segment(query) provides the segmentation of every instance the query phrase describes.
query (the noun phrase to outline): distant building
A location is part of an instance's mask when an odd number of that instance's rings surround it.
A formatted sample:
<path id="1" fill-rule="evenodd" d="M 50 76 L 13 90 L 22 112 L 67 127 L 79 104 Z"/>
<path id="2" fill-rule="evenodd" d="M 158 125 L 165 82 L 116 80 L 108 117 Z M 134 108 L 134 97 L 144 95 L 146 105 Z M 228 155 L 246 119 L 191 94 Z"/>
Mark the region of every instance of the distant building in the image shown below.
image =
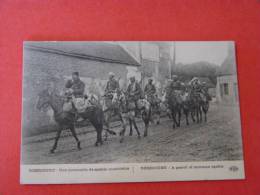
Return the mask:
<path id="1" fill-rule="evenodd" d="M 147 42 L 115 42 L 115 43 L 120 45 L 142 65 L 138 68 L 142 75 L 142 84 L 143 88 L 146 83 L 147 83 L 149 78 L 153 78 L 154 82 L 156 85 L 159 92 L 160 92 L 161 88 L 164 84 L 166 79 L 170 77 L 172 62 L 173 45 L 172 44 L 168 42 L 158 41 L 159 42 L 153 41 Z"/>
<path id="2" fill-rule="evenodd" d="M 239 99 L 238 93 L 237 74 L 236 66 L 235 53 L 235 49 L 233 44 L 230 44 L 229 47 L 228 51 L 228 55 L 227 57 L 222 64 L 220 70 L 218 74 L 217 80 L 216 93 L 217 101 L 221 103 L 226 103 L 231 104 L 238 103 Z"/>

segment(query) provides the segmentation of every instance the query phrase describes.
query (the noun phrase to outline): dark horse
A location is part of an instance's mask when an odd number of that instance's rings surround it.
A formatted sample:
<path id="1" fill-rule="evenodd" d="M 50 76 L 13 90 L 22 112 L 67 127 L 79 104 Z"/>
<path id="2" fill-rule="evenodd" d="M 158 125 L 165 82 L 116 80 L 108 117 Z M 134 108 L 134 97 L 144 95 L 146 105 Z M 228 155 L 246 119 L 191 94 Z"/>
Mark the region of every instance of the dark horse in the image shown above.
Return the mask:
<path id="1" fill-rule="evenodd" d="M 169 111 L 170 109 L 173 121 L 173 128 L 178 127 L 180 127 L 181 114 L 182 108 L 182 102 L 179 91 L 175 90 L 172 90 L 168 96 L 167 100 Z"/>
<path id="2" fill-rule="evenodd" d="M 47 108 L 49 106 L 53 109 L 54 113 L 54 118 L 59 127 L 55 140 L 54 144 L 50 152 L 53 153 L 57 147 L 58 141 L 60 137 L 62 130 L 66 129 L 70 129 L 74 138 L 75 138 L 77 143 L 77 147 L 79 150 L 81 149 L 80 142 L 76 134 L 75 129 L 75 125 L 76 117 L 77 113 L 75 107 L 72 102 L 72 109 L 68 111 L 64 111 L 63 108 L 65 102 L 65 98 L 62 96 L 58 95 L 54 92 L 49 92 L 48 90 L 44 90 L 39 94 L 37 103 L 37 107 L 39 110 L 43 108 Z M 103 113 L 102 109 L 96 106 L 91 107 L 93 108 L 87 108 L 84 112 L 77 114 L 81 117 L 85 119 L 88 119 L 95 128 L 97 133 L 97 140 L 95 144 L 97 146 L 103 143 L 102 140 L 103 118 Z"/>
<path id="3" fill-rule="evenodd" d="M 189 116 L 190 114 L 193 121 L 194 123 L 195 121 L 194 114 L 195 110 L 194 105 L 192 101 L 190 92 L 185 90 L 183 90 L 181 94 L 182 102 L 182 106 L 183 112 L 185 116 L 186 121 L 186 125 L 189 125 Z"/>

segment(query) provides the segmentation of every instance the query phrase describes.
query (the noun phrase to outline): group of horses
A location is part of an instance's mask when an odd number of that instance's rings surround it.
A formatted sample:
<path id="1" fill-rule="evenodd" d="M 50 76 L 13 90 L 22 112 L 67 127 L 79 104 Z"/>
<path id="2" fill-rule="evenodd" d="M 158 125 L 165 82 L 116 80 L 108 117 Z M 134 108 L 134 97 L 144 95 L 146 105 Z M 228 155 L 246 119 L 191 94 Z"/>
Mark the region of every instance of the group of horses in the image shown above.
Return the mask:
<path id="1" fill-rule="evenodd" d="M 154 123 L 154 118 L 158 119 L 155 123 L 160 124 L 160 113 L 164 110 L 173 121 L 173 128 L 180 127 L 182 113 L 184 113 L 186 120 L 186 124 L 189 125 L 189 117 L 190 115 L 193 121 L 198 123 L 202 122 L 202 111 L 205 115 L 205 122 L 207 119 L 207 112 L 209 108 L 209 102 L 199 94 L 195 94 L 190 91 L 184 90 L 171 92 L 168 98 L 164 95 L 154 103 L 149 102 L 147 97 L 133 101 L 127 95 L 123 90 L 117 90 L 105 96 L 100 100 L 94 95 L 89 95 L 87 101 L 92 103 L 88 107 L 79 113 L 72 102 L 73 108 L 69 111 L 64 111 L 63 107 L 66 101 L 64 96 L 47 90 L 44 90 L 39 94 L 36 105 L 37 109 L 42 110 L 46 109 L 49 107 L 54 111 L 54 118 L 58 126 L 58 128 L 54 143 L 50 151 L 51 153 L 55 152 L 62 130 L 69 129 L 71 132 L 77 143 L 77 148 L 81 151 L 81 143 L 77 136 L 75 129 L 75 124 L 79 117 L 85 120 L 87 120 L 92 124 L 96 131 L 97 136 L 95 146 L 103 145 L 102 131 L 105 130 L 105 141 L 109 134 L 116 135 L 116 132 L 110 128 L 111 119 L 117 117 L 121 124 L 120 137 L 120 142 L 124 141 L 125 132 L 128 124 L 129 124 L 130 130 L 129 135 L 133 135 L 133 128 L 135 129 L 139 139 L 141 136 L 136 120 L 137 118 L 141 118 L 145 127 L 143 136 L 146 137 L 148 134 L 148 129 L 150 122 Z M 109 106 L 107 106 L 107 102 L 109 102 Z"/>

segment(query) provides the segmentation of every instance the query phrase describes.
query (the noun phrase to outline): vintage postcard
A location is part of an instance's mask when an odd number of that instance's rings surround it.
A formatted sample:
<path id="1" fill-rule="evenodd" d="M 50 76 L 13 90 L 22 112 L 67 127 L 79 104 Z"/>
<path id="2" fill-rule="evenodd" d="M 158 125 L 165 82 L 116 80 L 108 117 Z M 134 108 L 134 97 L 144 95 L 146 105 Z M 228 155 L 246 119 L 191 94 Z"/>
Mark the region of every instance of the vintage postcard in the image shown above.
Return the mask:
<path id="1" fill-rule="evenodd" d="M 245 177 L 242 144 L 235 43 L 231 41 L 200 41 L 196 42 L 156 41 L 94 41 L 69 42 L 25 41 L 23 48 L 23 88 L 21 166 L 20 183 L 25 184 L 42 184 L 136 182 L 244 179 Z"/>

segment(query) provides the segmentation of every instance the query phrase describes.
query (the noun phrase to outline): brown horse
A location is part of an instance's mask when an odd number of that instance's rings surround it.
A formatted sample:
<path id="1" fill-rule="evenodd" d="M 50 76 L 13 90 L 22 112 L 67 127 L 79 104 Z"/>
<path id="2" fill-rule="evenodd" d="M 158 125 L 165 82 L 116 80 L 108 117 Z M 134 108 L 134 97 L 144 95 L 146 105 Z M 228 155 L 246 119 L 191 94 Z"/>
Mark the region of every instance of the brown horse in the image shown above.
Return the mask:
<path id="1" fill-rule="evenodd" d="M 54 118 L 59 127 L 57 133 L 54 144 L 51 150 L 49 151 L 53 154 L 57 147 L 57 146 L 62 130 L 66 129 L 70 129 L 74 138 L 75 138 L 77 143 L 77 147 L 79 150 L 81 149 L 80 142 L 77 136 L 75 130 L 75 128 L 76 114 L 85 119 L 88 119 L 95 128 L 97 133 L 97 140 L 95 144 L 97 146 L 103 143 L 102 140 L 103 118 L 103 113 L 102 109 L 96 106 L 94 106 L 90 108 L 86 108 L 84 112 L 77 114 L 75 107 L 72 102 L 72 109 L 68 111 L 64 111 L 63 108 L 65 101 L 65 97 L 61 96 L 54 92 L 49 92 L 48 90 L 44 90 L 39 94 L 37 102 L 37 109 L 41 110 L 42 108 L 46 108 L 49 106 L 53 109 L 54 113 Z"/>

